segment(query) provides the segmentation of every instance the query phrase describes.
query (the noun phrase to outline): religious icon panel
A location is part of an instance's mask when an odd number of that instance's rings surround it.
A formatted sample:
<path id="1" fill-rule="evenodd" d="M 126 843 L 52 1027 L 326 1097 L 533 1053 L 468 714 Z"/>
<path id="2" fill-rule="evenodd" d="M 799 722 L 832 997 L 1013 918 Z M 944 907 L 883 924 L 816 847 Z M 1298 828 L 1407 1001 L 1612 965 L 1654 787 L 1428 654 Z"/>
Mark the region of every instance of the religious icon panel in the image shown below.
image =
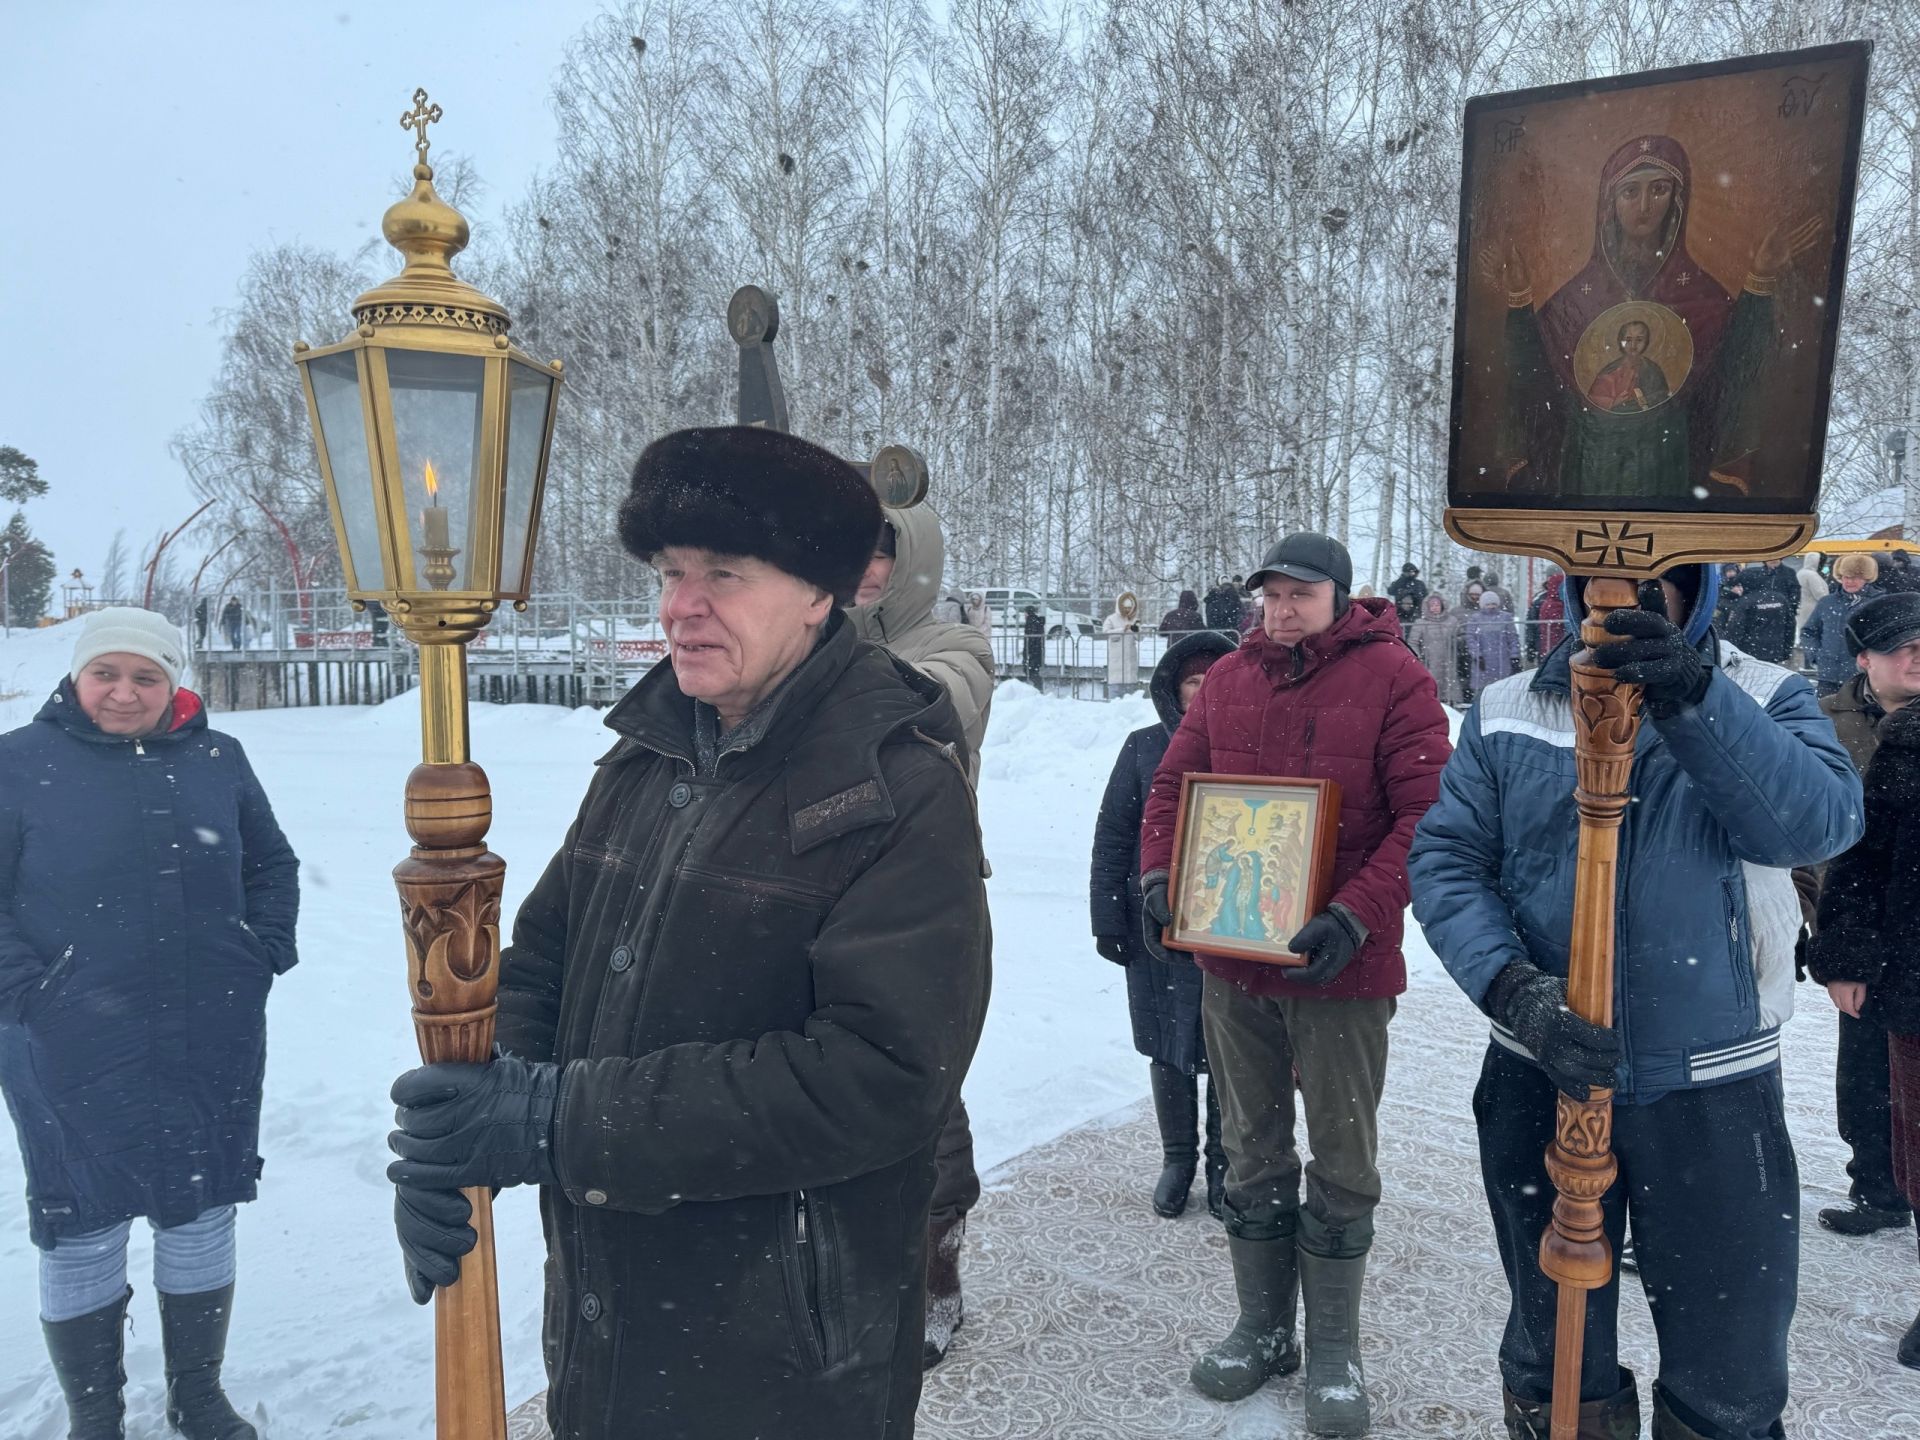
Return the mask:
<path id="1" fill-rule="evenodd" d="M 1183 776 L 1169 886 L 1173 922 L 1165 931 L 1165 945 L 1287 965 L 1305 963 L 1286 944 L 1328 901 L 1340 791 L 1333 781 L 1193 774 Z"/>
<path id="2" fill-rule="evenodd" d="M 1467 105 L 1457 303 L 1450 501 L 1454 507 L 1780 514 L 1811 512 L 1817 497 L 1864 106 L 1868 45 L 1854 44 L 1476 98 Z"/>

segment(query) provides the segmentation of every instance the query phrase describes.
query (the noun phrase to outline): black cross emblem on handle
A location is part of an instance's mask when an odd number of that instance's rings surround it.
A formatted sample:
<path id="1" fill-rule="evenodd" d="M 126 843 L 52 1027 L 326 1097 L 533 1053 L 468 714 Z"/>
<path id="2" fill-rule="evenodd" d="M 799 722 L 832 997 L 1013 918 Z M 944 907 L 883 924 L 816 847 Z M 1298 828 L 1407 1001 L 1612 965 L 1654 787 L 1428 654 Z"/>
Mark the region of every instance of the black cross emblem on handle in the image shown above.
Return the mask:
<path id="1" fill-rule="evenodd" d="M 1577 529 L 1574 547 L 1578 559 L 1586 563 L 1596 563 L 1615 568 L 1627 568 L 1630 554 L 1642 560 L 1650 558 L 1654 547 L 1654 537 L 1651 531 L 1638 529 L 1630 522 L 1602 522 L 1597 529 Z"/>

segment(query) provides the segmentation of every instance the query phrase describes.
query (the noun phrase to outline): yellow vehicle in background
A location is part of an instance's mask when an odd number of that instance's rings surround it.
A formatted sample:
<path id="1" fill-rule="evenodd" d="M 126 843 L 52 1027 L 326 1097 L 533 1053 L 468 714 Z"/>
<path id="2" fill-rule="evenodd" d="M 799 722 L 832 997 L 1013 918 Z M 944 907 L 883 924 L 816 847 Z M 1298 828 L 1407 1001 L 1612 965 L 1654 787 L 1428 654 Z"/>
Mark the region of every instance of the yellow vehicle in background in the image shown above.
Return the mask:
<path id="1" fill-rule="evenodd" d="M 1854 539 L 1825 538 L 1814 540 L 1800 554 L 1817 553 L 1824 557 L 1848 553 L 1884 553 L 1898 551 L 1920 554 L 1920 542 L 1899 538 L 1880 538 Z"/>

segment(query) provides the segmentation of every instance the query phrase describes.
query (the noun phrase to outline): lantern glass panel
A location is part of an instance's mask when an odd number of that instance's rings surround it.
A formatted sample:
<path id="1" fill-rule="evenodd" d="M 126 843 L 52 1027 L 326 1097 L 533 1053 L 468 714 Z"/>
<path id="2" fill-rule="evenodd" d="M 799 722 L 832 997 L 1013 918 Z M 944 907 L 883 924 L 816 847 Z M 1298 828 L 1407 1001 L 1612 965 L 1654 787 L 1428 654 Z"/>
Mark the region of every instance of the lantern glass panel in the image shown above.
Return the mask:
<path id="1" fill-rule="evenodd" d="M 503 521 L 503 543 L 499 588 L 502 593 L 518 594 L 524 591 L 528 582 L 527 540 L 532 522 L 540 460 L 543 455 L 553 378 L 516 361 L 509 364 L 509 405 Z"/>
<path id="2" fill-rule="evenodd" d="M 472 516 L 482 476 L 477 473 L 481 454 L 482 394 L 486 364 L 481 357 L 395 349 L 386 353 L 397 452 L 414 559 L 413 586 L 422 589 L 464 589 L 491 567 L 471 553 Z"/>
<path id="3" fill-rule="evenodd" d="M 357 352 L 349 351 L 312 359 L 306 365 L 320 424 L 321 436 L 347 541 L 355 589 L 374 592 L 387 586 L 381 552 L 374 480 L 360 392 Z"/>

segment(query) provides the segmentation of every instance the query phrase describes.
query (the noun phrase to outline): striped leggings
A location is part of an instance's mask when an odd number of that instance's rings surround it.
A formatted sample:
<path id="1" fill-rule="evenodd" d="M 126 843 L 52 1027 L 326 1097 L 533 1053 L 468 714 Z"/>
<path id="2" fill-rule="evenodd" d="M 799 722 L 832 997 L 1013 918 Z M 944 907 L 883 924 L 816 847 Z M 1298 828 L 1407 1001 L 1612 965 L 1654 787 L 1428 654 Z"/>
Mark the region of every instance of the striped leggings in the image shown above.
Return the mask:
<path id="1" fill-rule="evenodd" d="M 132 1223 L 129 1219 L 86 1234 L 60 1237 L 53 1249 L 40 1251 L 39 1268 L 41 1319 L 55 1323 L 90 1314 L 118 1300 L 127 1285 L 127 1247 Z M 217 1290 L 233 1283 L 236 1273 L 235 1206 L 228 1205 L 207 1210 L 185 1224 L 164 1228 L 149 1222 L 154 1234 L 154 1281 L 157 1291 L 178 1296 Z"/>

